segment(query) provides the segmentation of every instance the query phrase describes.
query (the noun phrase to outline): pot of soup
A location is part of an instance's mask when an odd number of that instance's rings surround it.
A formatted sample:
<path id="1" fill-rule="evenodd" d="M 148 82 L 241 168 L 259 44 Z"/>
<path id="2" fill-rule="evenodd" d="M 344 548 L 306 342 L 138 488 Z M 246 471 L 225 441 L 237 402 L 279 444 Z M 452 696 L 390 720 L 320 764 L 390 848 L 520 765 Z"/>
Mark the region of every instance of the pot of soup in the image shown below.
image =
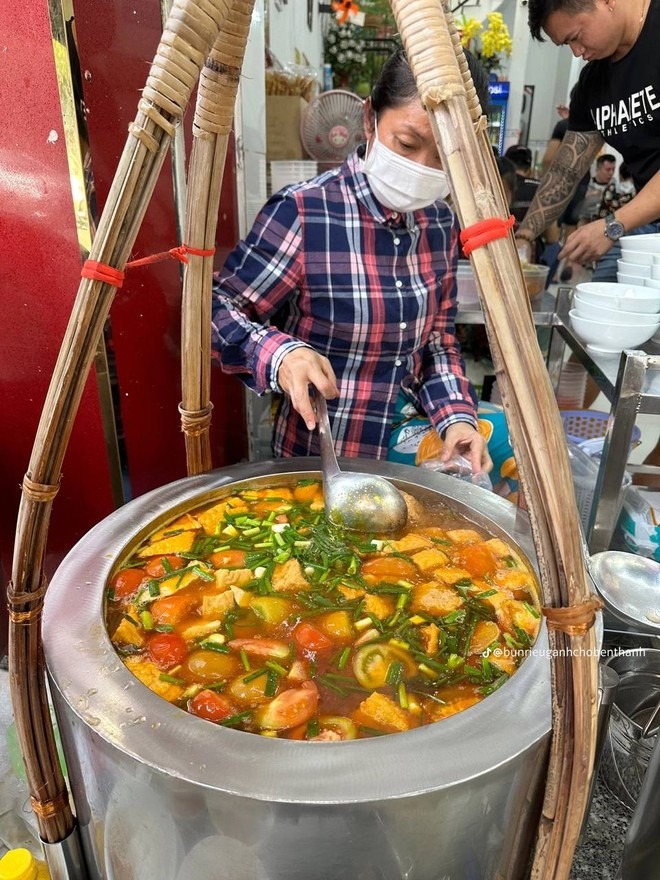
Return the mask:
<path id="1" fill-rule="evenodd" d="M 394 535 L 344 533 L 325 520 L 318 459 L 243 464 L 178 481 L 128 503 L 90 531 L 67 556 L 51 582 L 45 602 L 43 632 L 49 679 L 91 877 L 118 880 L 200 880 L 204 877 L 238 880 L 462 880 L 523 877 L 538 819 L 551 723 L 550 668 L 528 521 L 523 513 L 498 496 L 445 475 L 374 461 L 368 466 L 404 491 L 410 514 L 406 529 Z M 345 470 L 361 470 L 364 462 L 344 460 Z"/>

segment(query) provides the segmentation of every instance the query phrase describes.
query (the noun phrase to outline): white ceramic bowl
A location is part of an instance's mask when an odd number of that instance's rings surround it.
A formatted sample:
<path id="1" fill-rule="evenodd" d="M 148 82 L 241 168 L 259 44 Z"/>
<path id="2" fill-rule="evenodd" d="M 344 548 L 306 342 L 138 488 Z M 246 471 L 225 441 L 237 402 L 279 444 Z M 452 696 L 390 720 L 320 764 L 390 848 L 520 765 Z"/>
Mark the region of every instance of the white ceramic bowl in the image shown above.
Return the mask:
<path id="1" fill-rule="evenodd" d="M 660 253 L 656 254 L 652 252 L 648 252 L 632 249 L 625 245 L 621 246 L 622 258 L 625 262 L 633 263 L 639 266 L 642 265 L 651 266 L 654 262 L 654 258 L 658 258 L 660 262 Z"/>
<path id="2" fill-rule="evenodd" d="M 643 324 L 623 325 L 619 322 L 615 323 L 608 321 L 598 321 L 580 316 L 573 308 L 569 313 L 571 324 L 577 336 L 585 342 L 588 350 L 597 353 L 616 353 L 626 349 L 633 349 L 647 341 L 660 327 L 660 320 L 655 321 L 647 320 Z"/>
<path id="3" fill-rule="evenodd" d="M 655 317 L 645 312 L 629 311 L 625 308 L 607 307 L 606 302 L 596 304 L 584 298 L 578 292 L 573 299 L 573 309 L 579 317 L 607 322 L 617 322 L 622 325 L 642 325 L 648 322 L 655 323 Z"/>
<path id="4" fill-rule="evenodd" d="M 651 277 L 651 264 L 639 264 L 625 260 L 619 259 L 617 263 L 618 272 L 630 276 L 638 276 L 644 278 Z"/>
<path id="5" fill-rule="evenodd" d="M 657 292 L 660 291 L 660 279 L 648 278 L 644 278 L 644 284 L 646 288 Z"/>
<path id="6" fill-rule="evenodd" d="M 623 236 L 619 240 L 621 247 L 627 250 L 632 250 L 660 254 L 660 233 L 647 234 Z"/>
<path id="7" fill-rule="evenodd" d="M 636 279 L 637 284 L 630 285 L 608 282 L 589 282 L 579 283 L 576 287 L 576 295 L 580 295 L 582 300 L 606 307 L 653 314 L 660 311 L 660 291 L 644 286 L 640 282 L 644 279 Z"/>
<path id="8" fill-rule="evenodd" d="M 636 285 L 643 284 L 646 279 L 639 276 L 635 276 L 625 273 L 617 272 L 617 283 L 625 285 Z"/>

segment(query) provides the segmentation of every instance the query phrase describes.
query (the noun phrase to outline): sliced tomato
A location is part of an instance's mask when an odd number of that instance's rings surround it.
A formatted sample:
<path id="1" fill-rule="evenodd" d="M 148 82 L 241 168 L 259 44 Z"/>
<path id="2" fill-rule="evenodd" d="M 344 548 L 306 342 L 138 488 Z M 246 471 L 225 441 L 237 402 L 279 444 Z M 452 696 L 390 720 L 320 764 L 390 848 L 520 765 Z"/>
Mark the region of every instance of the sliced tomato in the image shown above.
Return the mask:
<path id="1" fill-rule="evenodd" d="M 494 574 L 498 567 L 498 561 L 490 549 L 483 543 L 464 545 L 453 554 L 453 561 L 464 568 L 474 577 L 483 577 L 488 574 Z"/>
<path id="2" fill-rule="evenodd" d="M 153 602 L 150 608 L 154 621 L 159 624 L 174 625 L 184 619 L 200 602 L 199 596 L 189 592 L 183 592 L 160 598 Z"/>
<path id="3" fill-rule="evenodd" d="M 188 652 L 187 646 L 185 640 L 178 634 L 173 632 L 171 633 L 155 633 L 149 640 L 147 648 L 151 660 L 161 669 L 167 669 L 183 662 Z"/>
<path id="4" fill-rule="evenodd" d="M 220 722 L 230 717 L 236 713 L 230 702 L 221 695 L 214 691 L 205 689 L 197 693 L 188 703 L 188 711 L 197 716 L 213 722 Z"/>
<path id="5" fill-rule="evenodd" d="M 308 681 L 300 687 L 284 691 L 274 698 L 269 704 L 258 709 L 255 714 L 254 719 L 261 728 L 272 730 L 286 730 L 305 723 L 315 714 L 317 708 L 319 696 L 318 690 L 314 682 Z"/>
<path id="6" fill-rule="evenodd" d="M 384 555 L 369 559 L 361 565 L 361 575 L 369 580 L 380 581 L 396 582 L 399 580 L 414 580 L 419 574 L 418 569 L 412 561 L 395 556 Z"/>
<path id="7" fill-rule="evenodd" d="M 406 651 L 395 646 L 381 643 L 363 645 L 355 654 L 353 660 L 353 671 L 358 682 L 365 688 L 372 690 L 385 686 L 387 682 L 388 670 L 393 663 L 402 663 L 402 678 L 413 678 L 417 673 L 417 667 L 411 655 Z"/>
<path id="8" fill-rule="evenodd" d="M 111 582 L 111 586 L 114 591 L 115 600 L 122 601 L 130 597 L 136 593 L 139 587 L 148 577 L 143 568 L 127 568 L 117 573 Z"/>
<path id="9" fill-rule="evenodd" d="M 333 641 L 323 632 L 308 622 L 302 622 L 296 628 L 292 634 L 295 641 L 302 649 L 313 652 L 320 652 L 328 650 L 333 647 Z"/>
<path id="10" fill-rule="evenodd" d="M 248 655 L 273 659 L 287 659 L 291 652 L 289 646 L 286 642 L 276 640 L 255 638 L 256 639 L 239 639 L 230 640 L 227 644 L 232 650 L 239 651 L 244 650 Z"/>
<path id="11" fill-rule="evenodd" d="M 186 564 L 187 561 L 176 555 L 169 555 L 161 557 L 155 557 L 150 560 L 145 567 L 146 573 L 153 578 L 159 578 L 164 576 L 168 570 L 177 570 L 181 568 Z"/>
<path id="12" fill-rule="evenodd" d="M 245 568 L 246 554 L 245 550 L 232 549 L 221 551 L 213 553 L 209 556 L 209 561 L 215 568 L 240 569 Z"/>

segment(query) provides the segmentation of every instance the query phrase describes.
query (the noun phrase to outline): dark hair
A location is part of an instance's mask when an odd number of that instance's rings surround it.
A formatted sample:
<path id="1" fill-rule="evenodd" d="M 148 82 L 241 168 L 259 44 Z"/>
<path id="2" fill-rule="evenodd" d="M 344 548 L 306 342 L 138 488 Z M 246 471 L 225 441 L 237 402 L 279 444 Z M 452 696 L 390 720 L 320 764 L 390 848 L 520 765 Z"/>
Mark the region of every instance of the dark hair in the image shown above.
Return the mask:
<path id="1" fill-rule="evenodd" d="M 509 146 L 505 152 L 504 156 L 511 161 L 516 168 L 522 170 L 529 168 L 532 163 L 532 153 L 528 146 L 521 144 Z"/>
<path id="2" fill-rule="evenodd" d="M 572 14 L 577 14 L 595 6 L 595 0 L 528 0 L 528 24 L 530 32 L 533 38 L 540 42 L 544 41 L 541 31 L 550 15 L 559 10 Z"/>
<path id="3" fill-rule="evenodd" d="M 632 175 L 628 166 L 625 162 L 622 162 L 619 167 L 618 171 L 619 179 L 622 180 L 632 180 Z"/>
<path id="4" fill-rule="evenodd" d="M 403 48 L 399 47 L 385 62 L 371 93 L 371 102 L 372 108 L 377 117 L 383 112 L 388 109 L 396 108 L 409 103 L 419 95 L 417 85 Z M 465 51 L 466 59 L 483 113 L 487 116 L 489 106 L 488 81 L 486 72 L 479 60 L 469 51 Z"/>
<path id="5" fill-rule="evenodd" d="M 502 181 L 508 185 L 512 195 L 514 194 L 516 186 L 516 168 L 513 162 L 506 157 L 497 157 L 496 162 Z"/>
<path id="6" fill-rule="evenodd" d="M 602 154 L 597 158 L 596 163 L 597 167 L 599 167 L 606 162 L 612 163 L 616 163 L 616 157 L 611 154 Z"/>

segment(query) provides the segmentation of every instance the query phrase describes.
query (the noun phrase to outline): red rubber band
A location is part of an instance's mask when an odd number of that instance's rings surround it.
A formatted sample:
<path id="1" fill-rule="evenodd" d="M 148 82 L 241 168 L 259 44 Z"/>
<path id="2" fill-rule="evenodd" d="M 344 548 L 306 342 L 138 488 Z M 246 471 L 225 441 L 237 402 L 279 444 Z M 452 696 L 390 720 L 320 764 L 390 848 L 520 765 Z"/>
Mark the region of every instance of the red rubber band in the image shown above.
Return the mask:
<path id="1" fill-rule="evenodd" d="M 465 255 L 469 256 L 475 249 L 498 239 L 506 237 L 513 226 L 515 222 L 515 217 L 511 214 L 507 219 L 501 218 L 488 218 L 462 230 L 460 233 L 460 239 Z"/>
<path id="2" fill-rule="evenodd" d="M 159 262 L 169 258 L 177 259 L 184 264 L 188 263 L 187 254 L 205 257 L 215 255 L 215 248 L 209 249 L 202 249 L 194 248 L 184 244 L 179 247 L 173 248 L 168 251 L 155 254 L 128 262 L 126 268 L 140 266 Z M 118 288 L 122 286 L 125 277 L 125 273 L 111 266 L 97 261 L 87 260 L 82 267 L 81 276 L 113 285 Z"/>
<path id="3" fill-rule="evenodd" d="M 118 288 L 122 287 L 124 279 L 124 272 L 106 264 L 96 261 L 90 260 L 86 260 L 82 267 L 81 274 L 82 277 L 100 281 L 109 284 Z"/>

